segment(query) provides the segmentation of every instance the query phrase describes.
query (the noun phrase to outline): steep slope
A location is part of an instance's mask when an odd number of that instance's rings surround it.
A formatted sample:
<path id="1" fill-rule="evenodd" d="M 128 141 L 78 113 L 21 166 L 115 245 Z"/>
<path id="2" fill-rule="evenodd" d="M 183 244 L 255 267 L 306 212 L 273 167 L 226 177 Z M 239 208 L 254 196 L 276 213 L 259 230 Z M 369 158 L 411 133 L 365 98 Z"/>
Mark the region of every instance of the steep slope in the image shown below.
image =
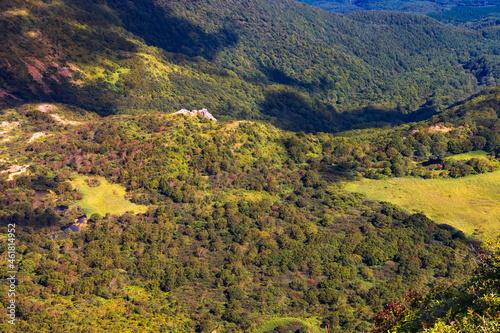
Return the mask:
<path id="1" fill-rule="evenodd" d="M 341 130 L 364 121 L 363 114 L 347 121 L 337 113 L 366 108 L 384 110 L 398 107 L 400 111 L 413 110 L 430 101 L 439 104 L 452 101 L 475 90 L 480 77 L 482 84 L 494 84 L 497 79 L 497 40 L 481 38 L 478 33 L 446 27 L 433 20 L 405 14 L 359 14 L 343 17 L 288 0 L 271 1 L 257 0 L 233 1 L 175 1 L 137 0 L 124 5 L 117 1 L 28 1 L 8 0 L 1 3 L 0 30 L 6 46 L 0 50 L 0 76 L 1 102 L 16 103 L 16 99 L 63 102 L 93 110 L 101 114 L 132 113 L 154 110 L 169 112 L 184 108 L 194 109 L 206 107 L 217 116 L 266 119 L 289 128 L 329 131 Z M 479 57 L 486 63 L 479 69 L 473 66 Z"/>
<path id="2" fill-rule="evenodd" d="M 436 285 L 427 295 L 417 291 L 412 291 L 405 295 L 405 302 L 392 302 L 385 309 L 378 313 L 375 319 L 378 328 L 373 331 L 377 333 L 386 332 L 422 332 L 435 333 L 498 332 L 500 328 L 498 288 L 499 278 L 499 245 L 498 240 L 478 249 L 474 249 L 477 267 L 466 282 L 459 285 L 447 287 L 442 285 Z"/>
<path id="3" fill-rule="evenodd" d="M 16 99 L 60 101 L 87 108 L 103 114 L 111 114 L 119 112 L 138 112 L 154 109 L 174 111 L 182 106 L 201 105 L 215 109 L 221 106 L 215 101 L 237 100 L 239 95 L 245 96 L 243 101 L 252 104 L 252 96 L 246 97 L 245 93 L 258 94 L 258 89 L 236 79 L 231 79 L 230 73 L 205 61 L 189 59 L 185 56 L 169 54 L 161 50 L 146 46 L 142 41 L 117 25 L 117 20 L 107 8 L 91 3 L 83 9 L 73 3 L 53 2 L 37 4 L 33 2 L 14 10 L 14 3 L 2 2 L 2 40 L 6 40 L 6 47 L 2 48 L 2 73 L 0 78 L 4 92 L 3 101 L 11 101 Z M 204 91 L 210 91 L 212 96 L 205 96 Z"/>

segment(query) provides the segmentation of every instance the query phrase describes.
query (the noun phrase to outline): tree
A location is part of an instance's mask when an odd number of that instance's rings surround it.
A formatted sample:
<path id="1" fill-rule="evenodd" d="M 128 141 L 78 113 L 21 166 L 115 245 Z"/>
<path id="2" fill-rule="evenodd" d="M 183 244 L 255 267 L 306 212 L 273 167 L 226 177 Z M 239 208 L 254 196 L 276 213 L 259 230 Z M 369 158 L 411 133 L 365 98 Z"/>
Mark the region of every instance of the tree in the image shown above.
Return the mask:
<path id="1" fill-rule="evenodd" d="M 89 220 L 94 222 L 98 221 L 102 219 L 102 216 L 101 215 L 97 213 L 93 213 L 90 217 Z"/>

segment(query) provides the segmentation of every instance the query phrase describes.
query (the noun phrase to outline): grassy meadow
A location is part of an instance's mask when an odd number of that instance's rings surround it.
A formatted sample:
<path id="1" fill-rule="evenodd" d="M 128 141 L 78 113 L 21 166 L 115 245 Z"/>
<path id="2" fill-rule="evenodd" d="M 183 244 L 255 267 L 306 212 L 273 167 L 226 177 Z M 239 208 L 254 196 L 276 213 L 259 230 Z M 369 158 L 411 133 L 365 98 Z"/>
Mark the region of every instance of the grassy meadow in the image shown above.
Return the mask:
<path id="1" fill-rule="evenodd" d="M 100 185 L 93 187 L 89 186 L 87 182 L 89 177 L 78 175 L 72 178 L 71 184 L 74 188 L 78 188 L 84 199 L 75 201 L 70 207 L 80 206 L 89 218 L 93 213 L 97 213 L 103 216 L 107 213 L 114 215 L 121 215 L 128 211 L 131 211 L 135 213 L 143 213 L 147 211 L 147 206 L 134 204 L 125 198 L 126 191 L 123 186 L 116 184 L 111 184 L 104 178 L 99 178 L 100 181 Z"/>
<path id="2" fill-rule="evenodd" d="M 476 235 L 481 239 L 490 239 L 500 235 L 500 179 L 500 171 L 453 179 L 449 178 L 430 179 L 414 178 L 407 177 L 403 178 L 389 178 L 381 180 L 364 179 L 360 181 L 348 183 L 345 188 L 347 191 L 363 193 L 368 200 L 386 201 L 396 204 L 410 212 L 422 212 L 439 224 L 448 224 L 462 231 L 468 235 Z"/>

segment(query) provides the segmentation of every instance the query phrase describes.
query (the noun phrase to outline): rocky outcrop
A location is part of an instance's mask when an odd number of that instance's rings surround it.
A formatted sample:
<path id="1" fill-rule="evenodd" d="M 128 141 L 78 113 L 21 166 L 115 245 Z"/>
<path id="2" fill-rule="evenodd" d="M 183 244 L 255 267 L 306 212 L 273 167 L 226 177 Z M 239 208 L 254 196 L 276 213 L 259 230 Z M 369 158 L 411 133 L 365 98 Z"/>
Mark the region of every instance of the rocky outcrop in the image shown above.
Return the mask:
<path id="1" fill-rule="evenodd" d="M 38 110 L 45 113 L 51 111 L 49 110 L 53 110 L 57 108 L 53 105 L 47 104 L 43 104 L 45 105 L 39 105 L 38 109 L 40 109 Z"/>
<path id="2" fill-rule="evenodd" d="M 176 114 L 187 114 L 191 116 L 196 116 L 194 115 L 199 114 L 208 119 L 216 121 L 218 120 L 214 117 L 213 117 L 211 113 L 209 113 L 207 109 L 198 110 L 194 110 L 190 111 L 185 109 L 182 109 L 177 112 L 173 113 Z"/>
<path id="3" fill-rule="evenodd" d="M 428 127 L 430 128 L 424 129 L 422 131 L 424 131 L 434 133 L 439 132 L 443 133 L 447 133 L 455 129 L 459 130 L 463 130 L 464 128 L 464 126 L 459 126 L 455 128 L 451 127 L 447 127 L 443 125 L 440 126 L 439 123 L 438 125 L 432 126 Z M 420 132 L 421 130 L 411 130 L 413 131 L 410 133 L 414 134 Z"/>

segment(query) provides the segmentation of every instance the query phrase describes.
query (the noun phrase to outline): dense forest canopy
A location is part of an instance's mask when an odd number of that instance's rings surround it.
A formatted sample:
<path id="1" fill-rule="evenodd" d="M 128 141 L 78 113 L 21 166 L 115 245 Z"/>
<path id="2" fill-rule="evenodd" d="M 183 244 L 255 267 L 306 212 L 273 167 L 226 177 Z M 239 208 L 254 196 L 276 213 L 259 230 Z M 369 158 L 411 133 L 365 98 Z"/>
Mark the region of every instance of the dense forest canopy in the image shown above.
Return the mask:
<path id="1" fill-rule="evenodd" d="M 429 120 L 384 130 L 359 131 L 341 136 L 286 132 L 267 124 L 251 122 L 217 122 L 198 116 L 152 114 L 137 116 L 111 116 L 106 118 L 61 104 L 28 104 L 2 111 L 1 120 L 11 124 L 2 144 L 2 168 L 10 170 L 13 164 L 26 165 L 25 172 L 11 178 L 12 170 L 2 174 L 0 204 L 2 225 L 16 223 L 19 275 L 17 332 L 36 331 L 66 332 L 70 327 L 92 326 L 92 331 L 135 330 L 193 332 L 253 332 L 266 323 L 273 318 L 300 318 L 282 325 L 301 332 L 309 330 L 307 319 L 334 332 L 366 331 L 383 322 L 372 319 L 392 300 L 402 300 L 409 289 L 425 292 L 435 283 L 450 287 L 463 281 L 476 265 L 469 257 L 470 236 L 447 225 L 437 225 L 423 214 L 404 211 L 390 203 L 368 202 L 361 195 L 344 192 L 341 182 L 360 177 L 381 179 L 409 175 L 426 178 L 463 176 L 493 171 L 497 166 L 494 160 L 449 161 L 446 156 L 482 149 L 494 156 L 499 153 L 498 124 L 498 109 L 499 87 L 483 92 Z M 75 179 L 85 179 L 87 188 L 106 186 L 108 182 L 127 187 L 126 199 L 147 207 L 146 214 L 92 214 L 81 228 L 67 230 L 86 212 L 77 207 L 89 204 L 84 187 L 74 188 Z M 420 163 L 433 158 L 441 160 L 433 164 Z M 432 128 L 454 128 L 443 133 Z M 7 251 L 7 242 L 2 242 L 2 251 Z M 2 274 L 7 274 L 7 266 L 1 266 Z M 2 291 L 2 303 L 9 300 Z M 12 328 L 3 322 L 2 330 Z"/>
<path id="2" fill-rule="evenodd" d="M 311 5 L 317 6 L 323 9 L 340 13 L 346 13 L 365 10 L 385 10 L 409 12 L 423 14 L 443 14 L 448 15 L 455 12 L 462 12 L 462 17 L 467 17 L 466 11 L 476 13 L 481 12 L 483 16 L 493 15 L 498 12 L 498 1 L 494 0 L 428 0 L 424 1 L 418 0 L 298 0 Z"/>

